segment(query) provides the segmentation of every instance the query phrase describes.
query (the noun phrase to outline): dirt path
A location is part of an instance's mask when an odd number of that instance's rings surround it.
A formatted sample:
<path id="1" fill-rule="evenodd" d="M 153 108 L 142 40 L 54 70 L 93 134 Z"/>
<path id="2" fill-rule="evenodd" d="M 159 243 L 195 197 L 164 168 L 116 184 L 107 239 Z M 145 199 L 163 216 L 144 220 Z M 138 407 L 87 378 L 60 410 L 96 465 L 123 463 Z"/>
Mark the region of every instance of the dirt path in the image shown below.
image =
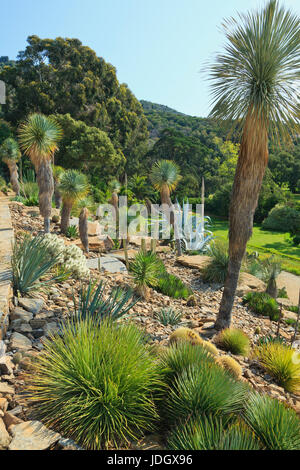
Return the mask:
<path id="1" fill-rule="evenodd" d="M 288 295 L 288 296 L 293 303 L 294 305 L 298 305 L 299 298 L 300 284 L 300 276 L 295 275 L 284 271 L 282 271 L 278 278 L 277 283 L 277 284 L 279 288 L 286 287 Z"/>

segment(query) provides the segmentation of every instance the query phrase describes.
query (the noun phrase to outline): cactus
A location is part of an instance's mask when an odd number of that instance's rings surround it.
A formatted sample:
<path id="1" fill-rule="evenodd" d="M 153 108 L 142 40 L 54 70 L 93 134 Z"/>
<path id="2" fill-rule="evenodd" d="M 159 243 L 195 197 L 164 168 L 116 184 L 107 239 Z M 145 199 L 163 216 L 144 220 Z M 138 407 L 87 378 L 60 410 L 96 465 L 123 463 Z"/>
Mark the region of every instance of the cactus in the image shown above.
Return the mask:
<path id="1" fill-rule="evenodd" d="M 54 223 L 58 223 L 60 221 L 60 217 L 57 215 L 53 215 L 52 218 L 52 222 Z"/>
<path id="2" fill-rule="evenodd" d="M 208 341 L 203 341 L 202 344 L 202 346 L 208 350 L 213 356 L 217 356 L 219 352 L 215 345 Z"/>
<path id="3" fill-rule="evenodd" d="M 236 360 L 229 356 L 221 356 L 216 359 L 216 363 L 226 370 L 235 377 L 235 378 L 240 379 L 242 375 L 242 368 L 238 362 Z"/>
<path id="4" fill-rule="evenodd" d="M 203 341 L 199 335 L 199 334 L 195 332 L 191 329 L 185 327 L 181 327 L 174 331 L 171 335 L 169 341 L 170 344 L 176 343 L 179 341 L 184 341 L 188 342 L 193 345 L 203 345 Z"/>

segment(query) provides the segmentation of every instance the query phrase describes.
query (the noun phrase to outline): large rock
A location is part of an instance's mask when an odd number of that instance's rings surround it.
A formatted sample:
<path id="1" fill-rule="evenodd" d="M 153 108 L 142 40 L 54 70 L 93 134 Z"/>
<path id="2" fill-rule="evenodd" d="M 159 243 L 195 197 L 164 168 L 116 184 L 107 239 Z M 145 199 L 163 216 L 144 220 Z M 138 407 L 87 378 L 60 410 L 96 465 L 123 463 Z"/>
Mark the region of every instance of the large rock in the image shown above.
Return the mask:
<path id="1" fill-rule="evenodd" d="M 114 247 L 114 244 L 110 237 L 108 237 L 104 240 L 100 238 L 97 236 L 91 236 L 93 237 L 88 237 L 89 245 L 89 250 L 98 252 L 109 251 Z M 83 249 L 83 246 L 80 240 L 77 240 L 73 243 Z"/>
<path id="2" fill-rule="evenodd" d="M 4 394 L 4 395 L 8 394 L 10 395 L 14 395 L 15 390 L 13 386 L 8 385 L 8 383 L 6 382 L 1 382 L 0 380 L 0 394 Z"/>
<path id="3" fill-rule="evenodd" d="M 19 299 L 18 300 L 18 304 L 22 307 L 29 312 L 34 313 L 32 314 L 37 314 L 41 311 L 44 306 L 44 300 L 40 299 L 35 299 L 21 298 Z"/>
<path id="4" fill-rule="evenodd" d="M 7 356 L 0 357 L 0 374 L 3 375 L 12 375 L 13 373 L 14 365 L 12 361 L 11 357 L 6 355 Z"/>
<path id="5" fill-rule="evenodd" d="M 61 437 L 60 434 L 50 430 L 39 421 L 28 421 L 11 427 L 11 431 L 13 438 L 9 446 L 9 450 L 46 450 L 59 441 Z"/>
<path id="6" fill-rule="evenodd" d="M 12 311 L 10 315 L 10 319 L 14 322 L 14 327 L 23 323 L 28 323 L 33 317 L 33 313 L 30 312 L 20 307 L 15 307 L 13 311 Z"/>
<path id="7" fill-rule="evenodd" d="M 10 342 L 10 348 L 13 349 L 17 349 L 26 350 L 31 349 L 32 345 L 31 341 L 25 336 L 19 333 L 15 332 L 14 332 L 11 337 Z"/>
<path id="8" fill-rule="evenodd" d="M 242 297 L 249 292 L 254 291 L 260 292 L 264 292 L 266 288 L 266 284 L 262 281 L 254 276 L 248 273 L 242 272 L 240 274 L 238 286 L 236 292 L 237 297 Z"/>
<path id="9" fill-rule="evenodd" d="M 195 269 L 199 269 L 200 271 L 204 270 L 211 261 L 211 257 L 202 255 L 188 256 L 190 255 L 184 255 L 177 258 L 177 262 L 182 265 L 191 268 Z"/>
<path id="10" fill-rule="evenodd" d="M 101 271 L 107 271 L 111 273 L 127 273 L 127 270 L 123 262 L 122 263 L 119 259 L 108 256 L 103 256 L 100 260 L 100 267 Z M 87 259 L 87 266 L 91 269 L 99 269 L 99 262 L 98 258 L 89 258 L 91 259 Z"/>
<path id="11" fill-rule="evenodd" d="M 11 437 L 10 437 L 8 432 L 7 431 L 3 421 L 0 416 L 0 450 L 2 450 L 7 449 L 11 441 Z"/>

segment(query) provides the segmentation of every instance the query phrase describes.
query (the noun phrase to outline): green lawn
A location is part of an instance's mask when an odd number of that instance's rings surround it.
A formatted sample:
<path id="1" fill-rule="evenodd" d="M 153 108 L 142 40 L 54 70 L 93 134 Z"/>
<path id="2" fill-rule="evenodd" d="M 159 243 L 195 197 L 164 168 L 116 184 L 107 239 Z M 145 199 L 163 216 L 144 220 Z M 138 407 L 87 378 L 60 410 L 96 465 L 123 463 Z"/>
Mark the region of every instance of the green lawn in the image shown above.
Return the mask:
<path id="1" fill-rule="evenodd" d="M 253 234 L 249 241 L 247 251 L 258 251 L 261 255 L 262 258 L 271 254 L 273 254 L 281 258 L 282 265 L 284 270 L 300 275 L 300 247 L 295 247 L 289 243 L 289 234 L 287 233 L 267 231 L 262 229 L 259 225 L 254 225 Z M 228 236 L 228 222 L 211 216 L 212 224 L 211 230 L 217 238 L 227 240 Z"/>

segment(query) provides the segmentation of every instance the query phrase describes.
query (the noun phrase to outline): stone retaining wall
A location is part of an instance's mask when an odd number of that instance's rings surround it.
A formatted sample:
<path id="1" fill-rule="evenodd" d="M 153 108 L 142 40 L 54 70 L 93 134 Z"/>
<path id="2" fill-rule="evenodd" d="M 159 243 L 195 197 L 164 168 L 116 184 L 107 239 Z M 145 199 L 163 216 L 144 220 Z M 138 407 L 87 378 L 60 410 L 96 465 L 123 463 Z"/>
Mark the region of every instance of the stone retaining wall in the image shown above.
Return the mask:
<path id="1" fill-rule="evenodd" d="M 12 274 L 11 267 L 11 260 L 13 241 L 14 237 L 9 207 L 9 199 L 6 197 L 0 197 L 0 340 L 3 339 L 5 334 L 8 323 L 9 303 L 12 294 L 11 283 Z"/>

